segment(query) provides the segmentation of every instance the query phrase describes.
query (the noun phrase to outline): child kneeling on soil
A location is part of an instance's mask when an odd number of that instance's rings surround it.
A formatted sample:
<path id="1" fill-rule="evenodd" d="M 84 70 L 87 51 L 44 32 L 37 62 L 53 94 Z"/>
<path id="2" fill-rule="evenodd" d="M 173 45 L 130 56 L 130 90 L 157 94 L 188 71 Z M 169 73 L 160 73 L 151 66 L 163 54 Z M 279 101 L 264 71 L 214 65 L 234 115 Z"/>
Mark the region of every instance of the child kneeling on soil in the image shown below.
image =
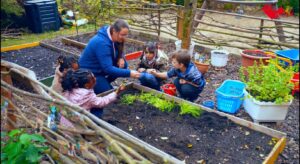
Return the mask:
<path id="1" fill-rule="evenodd" d="M 71 69 L 73 70 L 77 70 L 79 67 L 77 60 L 73 57 L 69 56 L 60 56 L 57 58 L 56 65 L 57 65 L 56 68 L 54 78 L 52 83 L 51 88 L 52 89 L 57 92 L 57 93 L 62 94 L 63 89 L 61 85 L 61 82 L 63 77 L 66 73 L 67 71 Z"/>
<path id="2" fill-rule="evenodd" d="M 160 73 L 154 70 L 150 70 L 151 73 L 157 77 L 164 79 L 170 78 L 173 77 L 177 77 L 174 81 L 174 83 L 178 92 L 180 97 L 187 100 L 192 101 L 196 100 L 199 95 L 202 91 L 206 83 L 204 78 L 200 71 L 197 68 L 191 61 L 191 58 L 187 50 L 180 50 L 172 53 L 171 56 L 173 68 L 172 68 L 167 72 L 162 72 Z"/>
<path id="3" fill-rule="evenodd" d="M 102 97 L 97 97 L 95 93 L 94 92 L 93 87 L 95 86 L 96 80 L 95 75 L 94 77 L 93 73 L 88 70 L 84 69 L 79 69 L 75 71 L 69 70 L 66 74 L 62 81 L 63 95 L 66 99 L 73 103 L 78 105 L 83 108 L 89 111 L 93 114 L 99 118 L 101 118 L 103 111 L 102 107 L 103 107 L 109 104 L 117 99 L 117 95 L 119 94 L 121 90 L 125 90 L 123 86 L 120 86 L 116 91 L 111 93 L 106 96 Z"/>
<path id="4" fill-rule="evenodd" d="M 157 51 L 158 53 L 157 44 L 153 42 L 149 42 L 147 43 L 146 44 L 143 53 L 140 59 L 140 63 L 138 65 L 137 71 L 141 73 L 140 77 L 139 79 L 142 85 L 158 90 L 160 90 L 160 87 L 161 79 L 156 77 L 148 72 L 152 69 L 158 70 L 162 69 L 163 65 L 164 64 L 160 63 L 156 60 L 158 59 Z"/>

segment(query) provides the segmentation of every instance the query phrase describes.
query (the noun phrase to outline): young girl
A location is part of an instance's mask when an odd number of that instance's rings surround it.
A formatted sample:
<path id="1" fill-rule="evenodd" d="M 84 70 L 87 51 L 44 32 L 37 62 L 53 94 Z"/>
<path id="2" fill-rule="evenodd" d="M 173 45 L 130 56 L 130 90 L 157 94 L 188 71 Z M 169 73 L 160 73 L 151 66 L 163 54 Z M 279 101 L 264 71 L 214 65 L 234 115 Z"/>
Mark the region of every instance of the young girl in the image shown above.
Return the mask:
<path id="1" fill-rule="evenodd" d="M 141 74 L 139 79 L 142 85 L 158 90 L 160 90 L 160 87 L 161 79 L 157 78 L 151 74 L 149 73 L 149 69 L 154 69 L 159 71 L 162 69 L 163 65 L 164 64 L 160 63 L 156 60 L 158 59 L 157 51 L 158 53 L 157 44 L 152 42 L 147 42 L 149 43 L 146 43 L 143 53 L 143 54 L 140 59 L 140 62 L 137 69 Z"/>
<path id="2" fill-rule="evenodd" d="M 77 60 L 73 57 L 69 56 L 61 56 L 63 55 L 59 56 L 56 62 L 57 67 L 56 68 L 54 77 L 51 88 L 52 89 L 58 93 L 61 94 L 63 90 L 61 84 L 62 79 L 63 77 L 69 69 L 77 70 L 79 68 Z"/>
<path id="3" fill-rule="evenodd" d="M 116 91 L 111 93 L 106 96 L 102 97 L 97 97 L 93 89 L 96 83 L 96 79 L 92 72 L 88 70 L 84 69 L 79 69 L 75 71 L 69 70 L 66 74 L 62 81 L 63 95 L 63 96 L 71 102 L 78 105 L 83 108 L 89 111 L 93 114 L 100 118 L 101 118 L 103 111 L 101 108 L 116 100 L 117 96 L 124 87 L 119 87 Z"/>

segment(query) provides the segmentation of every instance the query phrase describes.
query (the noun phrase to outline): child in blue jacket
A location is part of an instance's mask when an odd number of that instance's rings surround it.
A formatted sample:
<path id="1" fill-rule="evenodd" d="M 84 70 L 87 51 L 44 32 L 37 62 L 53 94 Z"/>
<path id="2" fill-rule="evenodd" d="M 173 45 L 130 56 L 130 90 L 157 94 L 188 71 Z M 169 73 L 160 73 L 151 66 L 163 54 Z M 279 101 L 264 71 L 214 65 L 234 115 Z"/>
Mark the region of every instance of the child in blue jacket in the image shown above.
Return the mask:
<path id="1" fill-rule="evenodd" d="M 191 58 L 187 50 L 180 50 L 172 53 L 171 56 L 173 68 L 172 68 L 167 72 L 158 72 L 153 69 L 149 71 L 155 76 L 164 79 L 175 77 L 177 77 L 174 81 L 174 83 L 178 92 L 180 97 L 187 100 L 192 101 L 196 100 L 203 89 L 205 85 L 205 80 L 203 76 L 196 66 L 191 62 Z"/>

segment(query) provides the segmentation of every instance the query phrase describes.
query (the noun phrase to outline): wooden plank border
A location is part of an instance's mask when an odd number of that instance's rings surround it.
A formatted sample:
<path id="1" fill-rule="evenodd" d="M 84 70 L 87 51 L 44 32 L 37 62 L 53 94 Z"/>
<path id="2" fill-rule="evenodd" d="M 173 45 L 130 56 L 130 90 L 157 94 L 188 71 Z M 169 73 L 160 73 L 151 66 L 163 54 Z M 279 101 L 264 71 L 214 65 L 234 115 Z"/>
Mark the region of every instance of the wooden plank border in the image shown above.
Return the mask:
<path id="1" fill-rule="evenodd" d="M 1 46 L 1 52 L 5 52 L 9 51 L 18 50 L 26 48 L 29 48 L 39 46 L 40 42 L 34 42 L 30 43 L 24 43 L 26 44 L 15 45 L 7 47 L 3 47 L 3 49 Z"/>

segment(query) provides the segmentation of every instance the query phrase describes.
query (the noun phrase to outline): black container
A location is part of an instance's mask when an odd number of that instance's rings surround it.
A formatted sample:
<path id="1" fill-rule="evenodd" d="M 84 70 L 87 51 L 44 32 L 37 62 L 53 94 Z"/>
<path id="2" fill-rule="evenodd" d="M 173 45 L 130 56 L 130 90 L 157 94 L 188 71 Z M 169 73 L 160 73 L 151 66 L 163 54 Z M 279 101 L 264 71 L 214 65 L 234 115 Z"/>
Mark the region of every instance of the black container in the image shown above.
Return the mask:
<path id="1" fill-rule="evenodd" d="M 24 6 L 26 14 L 29 29 L 34 33 L 42 33 L 46 31 L 55 31 L 59 30 L 60 26 L 60 22 L 57 5 L 56 0 L 30 0 L 24 2 Z"/>

